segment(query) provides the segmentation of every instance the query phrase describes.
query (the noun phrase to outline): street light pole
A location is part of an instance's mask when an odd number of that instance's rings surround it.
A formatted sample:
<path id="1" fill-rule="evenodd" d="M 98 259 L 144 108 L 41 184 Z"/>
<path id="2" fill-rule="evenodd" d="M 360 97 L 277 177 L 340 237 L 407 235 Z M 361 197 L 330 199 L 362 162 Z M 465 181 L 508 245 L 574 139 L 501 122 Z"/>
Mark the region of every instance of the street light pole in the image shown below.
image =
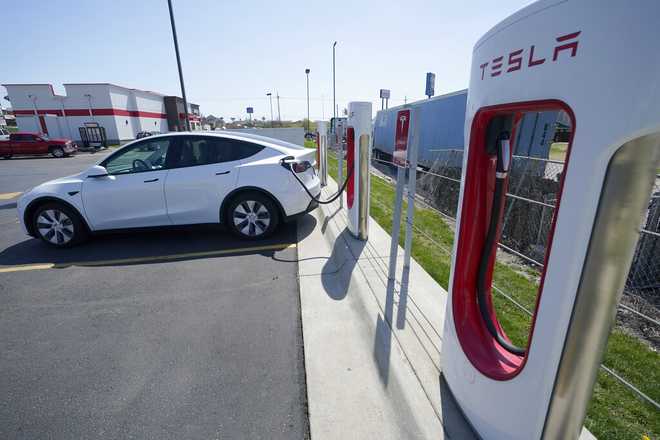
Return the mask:
<path id="1" fill-rule="evenodd" d="M 337 117 L 336 106 L 336 93 L 335 88 L 336 84 L 335 79 L 335 48 L 337 44 L 336 40 L 333 44 L 333 115 L 335 119 Z"/>
<path id="2" fill-rule="evenodd" d="M 279 92 L 277 90 L 276 95 L 277 101 L 278 119 L 278 124 L 281 128 L 282 124 L 281 121 L 280 102 Z"/>
<path id="3" fill-rule="evenodd" d="M 271 121 L 270 119 L 271 124 L 270 124 L 272 129 L 273 127 L 273 112 L 272 97 L 272 93 L 270 92 L 266 94 L 269 98 L 270 102 L 270 109 Z"/>
<path id="4" fill-rule="evenodd" d="M 37 97 L 33 95 L 29 94 L 28 97 L 32 101 L 33 107 L 33 114 L 36 128 L 41 131 L 40 124 L 38 116 L 38 112 L 36 104 Z"/>
<path id="5" fill-rule="evenodd" d="M 343 144 L 337 131 L 337 110 L 336 99 L 335 56 L 335 52 L 337 41 L 333 42 L 333 70 L 332 74 L 333 78 L 333 113 L 334 117 L 333 122 L 334 122 L 333 126 L 334 136 L 335 136 L 336 148 L 338 148 L 338 181 L 340 186 L 343 181 Z M 343 195 L 339 199 L 340 208 L 343 208 Z"/>
<path id="6" fill-rule="evenodd" d="M 306 132 L 309 132 L 310 112 L 309 109 L 310 108 L 309 101 L 309 77 L 310 69 L 308 68 L 304 70 L 306 74 L 307 94 L 307 124 Z"/>
<path id="7" fill-rule="evenodd" d="M 168 0 L 169 14 L 171 23 L 173 40 L 174 44 L 177 62 L 181 90 L 184 107 L 185 123 L 186 127 L 186 131 L 191 131 L 188 110 L 188 103 L 187 101 L 181 63 L 174 17 L 172 5 L 172 1 Z"/>

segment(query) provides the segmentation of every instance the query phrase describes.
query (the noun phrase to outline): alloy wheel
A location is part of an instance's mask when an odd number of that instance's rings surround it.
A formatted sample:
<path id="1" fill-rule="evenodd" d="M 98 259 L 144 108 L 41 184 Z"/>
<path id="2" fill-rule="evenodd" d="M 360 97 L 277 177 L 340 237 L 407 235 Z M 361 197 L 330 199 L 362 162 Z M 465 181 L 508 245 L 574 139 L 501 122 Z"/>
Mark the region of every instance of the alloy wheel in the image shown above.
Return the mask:
<path id="1" fill-rule="evenodd" d="M 251 200 L 246 200 L 237 205 L 232 214 L 234 224 L 239 232 L 245 236 L 254 237 L 264 234 L 271 222 L 271 215 L 269 211 L 264 205 L 257 201 Z"/>
<path id="2" fill-rule="evenodd" d="M 36 222 L 39 233 L 44 239 L 55 245 L 63 245 L 71 241 L 74 235 L 74 226 L 72 220 L 62 211 L 55 209 L 50 209 L 42 212 L 39 215 Z"/>

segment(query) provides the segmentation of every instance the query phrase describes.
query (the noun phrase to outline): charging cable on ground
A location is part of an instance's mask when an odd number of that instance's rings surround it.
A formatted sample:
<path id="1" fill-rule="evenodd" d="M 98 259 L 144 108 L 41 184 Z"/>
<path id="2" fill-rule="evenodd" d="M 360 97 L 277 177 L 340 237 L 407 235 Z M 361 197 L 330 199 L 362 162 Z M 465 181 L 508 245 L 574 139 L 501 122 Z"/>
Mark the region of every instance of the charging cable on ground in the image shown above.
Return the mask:
<path id="1" fill-rule="evenodd" d="M 280 163 L 283 167 L 288 169 L 293 175 L 303 188 L 310 198 L 320 204 L 329 204 L 333 202 L 339 198 L 345 189 L 350 179 L 352 178 L 353 170 L 349 168 L 347 176 L 344 182 L 336 193 L 329 199 L 324 201 L 319 199 L 312 194 L 310 192 L 302 180 L 298 177 L 297 173 L 293 170 L 292 163 L 295 159 L 293 156 L 288 156 L 281 159 Z"/>

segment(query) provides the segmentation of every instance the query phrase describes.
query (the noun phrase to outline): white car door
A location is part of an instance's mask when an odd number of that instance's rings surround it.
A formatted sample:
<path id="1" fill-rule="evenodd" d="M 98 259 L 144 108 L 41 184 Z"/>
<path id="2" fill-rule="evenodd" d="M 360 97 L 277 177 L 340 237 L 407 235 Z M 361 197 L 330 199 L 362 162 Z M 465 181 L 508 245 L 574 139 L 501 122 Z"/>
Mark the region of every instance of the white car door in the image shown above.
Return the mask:
<path id="1" fill-rule="evenodd" d="M 171 224 L 167 213 L 164 194 L 164 185 L 168 171 L 166 166 L 167 154 L 173 138 L 167 137 L 159 137 L 134 144 L 115 153 L 100 164 L 109 172 L 107 177 L 89 177 L 83 182 L 82 195 L 86 215 L 95 230 L 161 226 Z"/>
<path id="2" fill-rule="evenodd" d="M 236 186 L 238 180 L 239 166 L 245 158 L 234 148 L 231 140 L 215 136 L 186 136 L 179 137 L 180 141 L 165 183 L 165 192 L 168 214 L 173 224 L 219 223 L 220 219 L 220 208 L 224 199 Z M 255 145 L 257 149 L 262 148 Z"/>

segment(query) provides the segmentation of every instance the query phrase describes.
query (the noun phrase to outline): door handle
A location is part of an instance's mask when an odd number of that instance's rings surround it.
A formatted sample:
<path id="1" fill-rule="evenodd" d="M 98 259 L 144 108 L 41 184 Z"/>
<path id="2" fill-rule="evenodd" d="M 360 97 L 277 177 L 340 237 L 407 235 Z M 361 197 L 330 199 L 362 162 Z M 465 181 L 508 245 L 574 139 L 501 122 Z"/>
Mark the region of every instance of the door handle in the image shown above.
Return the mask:
<path id="1" fill-rule="evenodd" d="M 219 175 L 225 175 L 230 173 L 229 169 L 228 171 L 221 172 L 217 172 L 214 174 Z"/>
<path id="2" fill-rule="evenodd" d="M 159 180 L 158 178 L 153 178 L 155 179 L 145 180 L 144 183 L 148 183 L 155 182 Z"/>

